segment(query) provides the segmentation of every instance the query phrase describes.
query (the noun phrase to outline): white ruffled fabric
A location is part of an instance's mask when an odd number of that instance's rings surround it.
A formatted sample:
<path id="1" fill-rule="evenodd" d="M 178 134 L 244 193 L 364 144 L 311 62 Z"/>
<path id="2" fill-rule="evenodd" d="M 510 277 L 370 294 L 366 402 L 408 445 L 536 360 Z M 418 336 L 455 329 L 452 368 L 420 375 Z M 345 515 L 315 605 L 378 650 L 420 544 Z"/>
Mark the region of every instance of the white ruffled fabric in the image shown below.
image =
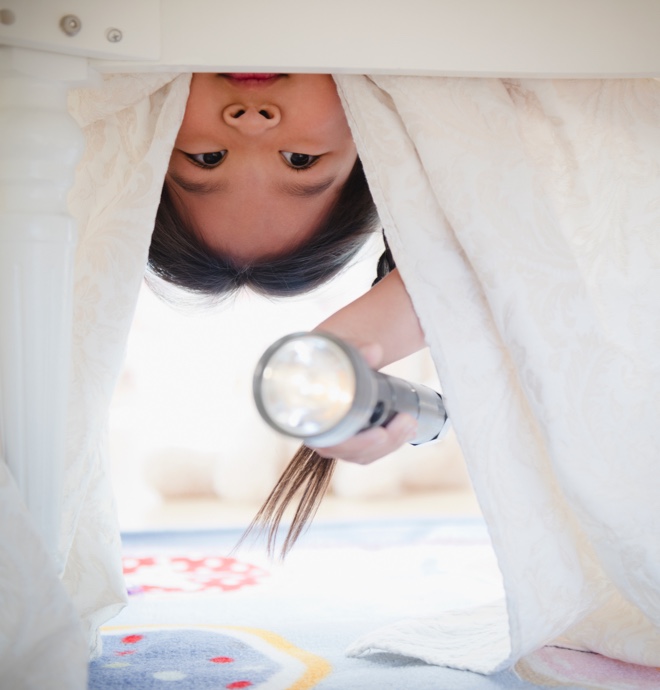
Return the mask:
<path id="1" fill-rule="evenodd" d="M 73 366 L 67 435 L 67 452 L 62 502 L 62 540 L 66 555 L 65 573 L 60 581 L 4 462 L 0 462 L 0 564 L 2 572 L 0 591 L 0 686 L 14 689 L 37 688 L 86 689 L 88 659 L 99 652 L 99 627 L 125 606 L 126 596 L 121 566 L 119 533 L 108 472 L 106 430 L 111 397 L 121 368 L 126 342 L 144 272 L 154 219 L 169 158 L 185 109 L 191 75 L 155 74 L 107 76 L 99 88 L 73 91 L 68 106 L 85 135 L 85 150 L 69 200 L 71 211 L 78 221 L 79 242 L 75 263 Z"/>
<path id="2" fill-rule="evenodd" d="M 190 75 L 108 75 L 101 88 L 77 90 L 70 95 L 69 109 L 84 130 L 85 150 L 69 200 L 72 214 L 77 218 L 80 236 L 75 263 L 73 358 L 72 388 L 68 432 L 68 453 L 62 530 L 68 554 L 63 580 L 84 623 L 92 655 L 98 652 L 98 627 L 125 606 L 126 596 L 121 567 L 119 534 L 107 465 L 107 421 L 113 390 L 120 372 L 129 331 L 145 269 L 153 224 L 167 167 L 186 104 Z"/>
<path id="3" fill-rule="evenodd" d="M 26 688 L 60 688 L 68 690 L 86 690 L 88 646 L 80 628 L 79 618 L 60 580 L 51 556 L 37 533 L 20 493 L 13 480 L 5 463 L 0 461 L 0 687 L 15 690 Z"/>
<path id="4" fill-rule="evenodd" d="M 660 84 L 657 80 L 565 81 L 345 76 L 336 77 L 357 146 L 398 266 L 421 321 L 437 367 L 449 411 L 489 528 L 506 590 L 506 616 L 498 606 L 462 615 L 430 610 L 429 618 L 402 622 L 359 639 L 348 652 L 353 655 L 383 650 L 417 657 L 431 663 L 489 673 L 511 665 L 534 650 L 553 641 L 643 665 L 660 665 L 660 471 Z"/>

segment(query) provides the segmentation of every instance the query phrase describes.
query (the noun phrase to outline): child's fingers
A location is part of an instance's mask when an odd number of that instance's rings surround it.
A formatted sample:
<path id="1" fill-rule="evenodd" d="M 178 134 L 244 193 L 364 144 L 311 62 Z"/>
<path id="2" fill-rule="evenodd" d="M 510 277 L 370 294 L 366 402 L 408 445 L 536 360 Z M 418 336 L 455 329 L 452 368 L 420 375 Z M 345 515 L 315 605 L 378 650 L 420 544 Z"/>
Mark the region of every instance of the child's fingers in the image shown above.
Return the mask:
<path id="1" fill-rule="evenodd" d="M 368 365 L 373 369 L 378 369 L 383 359 L 383 349 L 381 345 L 374 343 L 360 345 L 358 348 Z"/>
<path id="2" fill-rule="evenodd" d="M 385 427 L 374 427 L 360 433 L 348 440 L 334 446 L 323 448 L 315 448 L 322 457 L 332 457 L 360 464 L 369 464 L 389 454 L 414 437 L 417 425 L 415 420 L 408 414 L 399 414 Z"/>

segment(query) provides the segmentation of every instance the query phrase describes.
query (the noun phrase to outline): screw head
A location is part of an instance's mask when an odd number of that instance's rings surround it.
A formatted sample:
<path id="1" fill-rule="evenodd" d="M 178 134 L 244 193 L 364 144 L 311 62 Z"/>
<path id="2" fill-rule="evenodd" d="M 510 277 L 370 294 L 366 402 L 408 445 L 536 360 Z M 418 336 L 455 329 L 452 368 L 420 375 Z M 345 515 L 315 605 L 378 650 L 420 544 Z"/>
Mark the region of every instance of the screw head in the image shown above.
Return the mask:
<path id="1" fill-rule="evenodd" d="M 69 36 L 73 36 L 77 34 L 80 30 L 82 26 L 81 21 L 78 16 L 71 14 L 62 17 L 60 21 L 60 28 L 65 34 Z"/>
<path id="2" fill-rule="evenodd" d="M 122 31 L 116 28 L 109 28 L 106 32 L 106 38 L 109 42 L 114 43 L 120 42 L 123 37 Z"/>
<path id="3" fill-rule="evenodd" d="M 11 25 L 15 23 L 16 19 L 15 15 L 13 11 L 9 9 L 0 9 L 0 23 L 4 25 Z"/>

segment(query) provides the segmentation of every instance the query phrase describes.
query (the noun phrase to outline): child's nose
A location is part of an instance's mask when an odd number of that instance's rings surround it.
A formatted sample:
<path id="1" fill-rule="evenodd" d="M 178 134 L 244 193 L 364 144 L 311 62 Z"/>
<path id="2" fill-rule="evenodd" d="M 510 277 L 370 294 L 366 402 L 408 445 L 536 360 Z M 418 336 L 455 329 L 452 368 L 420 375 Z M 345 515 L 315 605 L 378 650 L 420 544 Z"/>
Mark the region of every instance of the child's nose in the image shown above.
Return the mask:
<path id="1" fill-rule="evenodd" d="M 281 116 L 280 109 L 276 106 L 267 104 L 259 107 L 253 106 L 244 106 L 240 104 L 232 104 L 224 109 L 222 113 L 222 117 L 225 123 L 247 134 L 258 134 L 275 126 L 280 122 Z"/>

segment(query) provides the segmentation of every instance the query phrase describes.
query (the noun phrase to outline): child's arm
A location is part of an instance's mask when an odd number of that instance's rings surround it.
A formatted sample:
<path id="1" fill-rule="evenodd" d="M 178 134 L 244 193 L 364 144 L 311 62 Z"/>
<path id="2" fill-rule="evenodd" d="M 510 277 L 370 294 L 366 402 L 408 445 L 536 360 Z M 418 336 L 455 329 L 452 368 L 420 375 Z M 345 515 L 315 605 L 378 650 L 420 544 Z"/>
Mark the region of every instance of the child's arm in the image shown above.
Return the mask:
<path id="1" fill-rule="evenodd" d="M 377 369 L 422 349 L 425 345 L 424 336 L 410 300 L 399 274 L 395 269 L 364 295 L 340 310 L 320 324 L 316 330 L 332 333 L 358 347 L 372 368 Z M 415 436 L 416 421 L 409 415 L 399 414 L 385 427 L 376 427 L 360 433 L 351 439 L 335 446 L 316 449 L 322 457 L 334 457 L 362 464 L 367 464 L 390 453 Z"/>
<path id="2" fill-rule="evenodd" d="M 396 268 L 369 291 L 319 324 L 315 330 L 326 331 L 338 336 L 357 346 L 372 344 L 379 345 L 383 350 L 378 364 L 379 368 L 422 349 L 426 345 L 421 327 L 411 301 L 400 277 L 398 270 Z"/>

